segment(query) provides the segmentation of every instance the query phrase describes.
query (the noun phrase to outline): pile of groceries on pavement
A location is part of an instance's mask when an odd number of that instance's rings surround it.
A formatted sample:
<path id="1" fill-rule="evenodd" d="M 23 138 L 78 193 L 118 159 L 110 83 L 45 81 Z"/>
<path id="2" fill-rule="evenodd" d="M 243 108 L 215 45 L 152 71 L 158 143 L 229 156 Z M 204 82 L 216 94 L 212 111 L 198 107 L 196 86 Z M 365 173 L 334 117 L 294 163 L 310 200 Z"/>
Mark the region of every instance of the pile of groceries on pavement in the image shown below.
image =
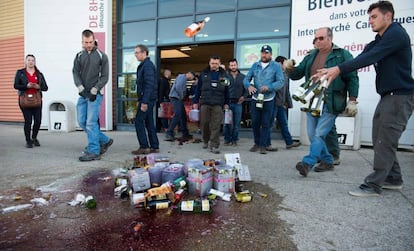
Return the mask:
<path id="1" fill-rule="evenodd" d="M 189 159 L 183 163 L 171 162 L 169 157 L 165 155 L 157 153 L 134 156 L 132 167 L 123 167 L 113 170 L 115 184 L 114 193 L 115 197 L 125 200 L 130 200 L 131 204 L 138 208 L 150 210 L 173 209 L 183 213 L 187 212 L 200 213 L 212 213 L 215 201 L 220 200 L 228 202 L 234 201 L 243 202 L 249 202 L 252 198 L 252 193 L 244 188 L 243 183 L 251 180 L 250 174 L 247 166 L 241 164 L 239 153 L 231 153 L 225 154 L 225 160 L 215 160 Z"/>

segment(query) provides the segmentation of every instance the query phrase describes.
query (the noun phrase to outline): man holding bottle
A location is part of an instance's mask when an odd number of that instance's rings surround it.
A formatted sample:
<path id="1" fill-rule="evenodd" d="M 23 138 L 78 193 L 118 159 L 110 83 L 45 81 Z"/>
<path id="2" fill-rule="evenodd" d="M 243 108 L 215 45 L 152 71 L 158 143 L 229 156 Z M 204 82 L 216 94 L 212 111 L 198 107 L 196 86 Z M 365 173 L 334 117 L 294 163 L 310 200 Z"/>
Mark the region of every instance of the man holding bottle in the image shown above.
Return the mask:
<path id="1" fill-rule="evenodd" d="M 261 60 L 253 64 L 246 76 L 243 83 L 248 90 L 249 94 L 252 95 L 251 108 L 251 115 L 254 140 L 254 144 L 249 151 L 254 152 L 258 151 L 262 154 L 266 154 L 269 151 L 275 151 L 276 149 L 265 146 L 268 144 L 272 122 L 274 105 L 275 91 L 283 87 L 284 79 L 282 69 L 280 65 L 272 60 L 272 49 L 268 44 L 261 47 Z"/>
<path id="2" fill-rule="evenodd" d="M 345 110 L 350 114 L 355 115 L 357 110 L 356 105 L 356 99 L 358 94 L 359 84 L 358 76 L 355 70 L 336 79 L 332 83 L 325 91 L 325 99 L 320 116 L 315 116 L 308 112 L 306 113 L 307 119 L 307 133 L 311 143 L 309 154 L 303 157 L 302 161 L 296 164 L 296 168 L 302 176 L 306 177 L 313 166 L 320 160 L 320 164 L 314 168 L 315 172 L 329 171 L 334 169 L 333 162 L 333 157 L 329 152 L 325 142 L 326 137 L 334 125 L 337 115 L 341 113 Z M 324 68 L 326 66 L 335 66 L 353 58 L 349 51 L 338 47 L 332 42 L 333 38 L 332 30 L 327 27 L 323 27 L 316 30 L 313 42 L 315 47 L 302 61 L 297 67 L 294 67 L 292 60 L 287 60 L 284 65 L 286 71 L 290 79 L 297 80 L 305 77 L 306 81 L 316 74 L 318 69 Z M 347 106 L 347 95 L 349 92 L 349 100 Z"/>

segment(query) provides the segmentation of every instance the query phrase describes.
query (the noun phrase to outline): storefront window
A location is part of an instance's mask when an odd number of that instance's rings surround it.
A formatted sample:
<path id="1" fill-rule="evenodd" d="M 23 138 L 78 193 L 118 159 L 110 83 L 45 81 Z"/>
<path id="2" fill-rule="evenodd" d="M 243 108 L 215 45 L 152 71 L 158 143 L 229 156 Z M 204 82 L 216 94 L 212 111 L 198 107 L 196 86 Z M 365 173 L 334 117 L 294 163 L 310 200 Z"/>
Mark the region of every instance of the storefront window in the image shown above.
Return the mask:
<path id="1" fill-rule="evenodd" d="M 198 13 L 202 13 L 214 11 L 233 10 L 235 9 L 235 0 L 197 0 L 196 3 L 196 12 Z"/>
<path id="2" fill-rule="evenodd" d="M 122 21 L 135 20 L 141 20 L 150 18 L 154 18 L 156 15 L 156 0 L 123 0 L 122 17 Z"/>
<path id="3" fill-rule="evenodd" d="M 156 38 L 155 29 L 155 21 L 145 21 L 141 22 L 128 23 L 122 24 L 122 46 L 127 47 L 134 46 L 138 44 L 152 45 L 155 44 L 155 36 Z"/>
<path id="4" fill-rule="evenodd" d="M 240 11 L 238 19 L 238 33 L 237 31 L 238 38 L 249 38 L 266 37 L 285 36 L 289 36 L 290 20 L 290 7 L 282 7 L 280 8 L 272 8 Z"/>
<path id="5" fill-rule="evenodd" d="M 160 19 L 158 23 L 158 44 L 179 43 L 187 43 L 193 41 L 193 38 L 189 38 L 184 35 L 184 29 L 193 22 L 193 16 L 189 16 L 187 17 L 172 18 L 164 19 Z"/>
<path id="6" fill-rule="evenodd" d="M 210 20 L 204 27 L 195 37 L 195 41 L 202 41 L 225 40 L 234 40 L 235 24 L 235 12 L 225 12 L 227 13 L 212 14 L 198 15 L 196 18 L 197 21 L 202 20 L 206 17 L 210 17 Z"/>
<path id="7" fill-rule="evenodd" d="M 238 8 L 253 8 L 269 6 L 273 6 L 276 4 L 280 5 L 284 4 L 288 4 L 292 1 L 288 0 L 277 0 L 279 1 L 271 0 L 254 0 L 256 1 L 250 0 L 238 0 Z"/>
<path id="8" fill-rule="evenodd" d="M 194 1 L 192 0 L 158 0 L 158 15 L 159 17 L 172 16 L 191 14 L 194 12 Z"/>
<path id="9" fill-rule="evenodd" d="M 270 45 L 272 48 L 272 59 L 274 60 L 278 55 L 284 56 L 288 58 L 289 56 L 289 42 L 288 38 L 283 38 L 285 39 L 259 40 L 239 41 L 237 45 L 237 59 L 239 63 L 239 68 L 244 69 L 248 71 L 253 63 L 259 61 L 261 56 L 260 50 L 263 45 Z"/>

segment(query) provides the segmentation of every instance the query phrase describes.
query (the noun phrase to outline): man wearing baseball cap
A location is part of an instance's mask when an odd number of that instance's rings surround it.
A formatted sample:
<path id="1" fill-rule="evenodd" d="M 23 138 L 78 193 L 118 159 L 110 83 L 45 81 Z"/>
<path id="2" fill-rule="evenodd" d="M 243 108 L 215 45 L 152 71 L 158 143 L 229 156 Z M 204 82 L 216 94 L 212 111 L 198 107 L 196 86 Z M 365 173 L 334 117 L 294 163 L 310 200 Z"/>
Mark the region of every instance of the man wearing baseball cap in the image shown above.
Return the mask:
<path id="1" fill-rule="evenodd" d="M 268 142 L 272 123 L 271 119 L 273 118 L 274 99 L 276 91 L 284 86 L 284 78 L 281 65 L 272 60 L 272 48 L 268 45 L 261 46 L 261 60 L 253 64 L 246 76 L 243 83 L 248 90 L 249 94 L 252 95 L 251 108 L 251 115 L 254 138 L 254 144 L 250 151 L 253 152 L 259 151 L 261 154 L 265 154 L 269 151 L 275 151 L 275 148 L 267 147 Z"/>

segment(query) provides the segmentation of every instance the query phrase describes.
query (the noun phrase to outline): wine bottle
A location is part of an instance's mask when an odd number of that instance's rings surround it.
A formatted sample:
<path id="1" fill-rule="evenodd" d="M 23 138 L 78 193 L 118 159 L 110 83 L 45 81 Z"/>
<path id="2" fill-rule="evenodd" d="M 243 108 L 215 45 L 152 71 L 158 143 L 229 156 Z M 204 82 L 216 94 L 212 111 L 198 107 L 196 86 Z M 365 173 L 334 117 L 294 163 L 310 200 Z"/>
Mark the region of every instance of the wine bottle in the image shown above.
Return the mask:
<path id="1" fill-rule="evenodd" d="M 184 213 L 212 213 L 213 210 L 213 206 L 211 201 L 209 200 L 189 200 L 187 201 L 182 201 L 178 204 L 177 208 L 179 212 Z"/>
<path id="2" fill-rule="evenodd" d="M 205 25 L 210 19 L 210 17 L 207 17 L 203 19 L 203 20 L 195 22 L 190 25 L 186 28 L 184 32 L 187 37 L 192 37 L 196 34 L 201 30 L 202 30 Z"/>
<path id="3" fill-rule="evenodd" d="M 257 97 L 256 104 L 256 108 L 262 109 L 263 107 L 264 99 L 264 95 L 263 93 L 259 93 Z"/>
<path id="4" fill-rule="evenodd" d="M 301 84 L 296 90 L 293 94 L 292 97 L 295 101 L 300 101 L 300 97 L 305 93 L 306 89 L 308 89 L 312 84 L 313 83 L 312 79 L 309 79 L 309 80 Z"/>
<path id="5" fill-rule="evenodd" d="M 147 201 L 146 204 L 145 208 L 149 210 L 153 210 L 168 209 L 171 203 L 171 201 L 169 200 L 157 200 L 153 201 Z"/>
<path id="6" fill-rule="evenodd" d="M 327 80 L 324 80 L 321 85 L 321 87 L 315 97 L 314 97 L 312 105 L 310 109 L 311 115 L 315 117 L 320 117 L 322 113 L 324 102 L 325 93 L 327 84 Z"/>
<path id="7" fill-rule="evenodd" d="M 88 209 L 92 209 L 96 208 L 96 204 L 97 204 L 95 199 L 94 197 L 90 195 L 89 197 L 88 195 L 85 199 L 85 205 Z"/>
<path id="8" fill-rule="evenodd" d="M 185 187 L 187 184 L 186 180 L 184 176 L 183 176 L 181 177 L 180 177 L 174 180 L 173 183 L 172 183 L 175 190 L 178 190 Z"/>

